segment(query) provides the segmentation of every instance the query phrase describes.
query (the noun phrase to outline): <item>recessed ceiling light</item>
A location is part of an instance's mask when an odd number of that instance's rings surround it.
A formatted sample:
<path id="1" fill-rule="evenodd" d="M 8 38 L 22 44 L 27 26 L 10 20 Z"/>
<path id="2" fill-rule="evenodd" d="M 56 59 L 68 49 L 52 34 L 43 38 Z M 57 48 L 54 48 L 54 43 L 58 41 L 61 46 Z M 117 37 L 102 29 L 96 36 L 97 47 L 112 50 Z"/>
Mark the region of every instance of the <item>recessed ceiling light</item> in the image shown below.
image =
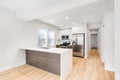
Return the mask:
<path id="1" fill-rule="evenodd" d="M 64 18 L 67 20 L 70 18 L 68 16 Z"/>

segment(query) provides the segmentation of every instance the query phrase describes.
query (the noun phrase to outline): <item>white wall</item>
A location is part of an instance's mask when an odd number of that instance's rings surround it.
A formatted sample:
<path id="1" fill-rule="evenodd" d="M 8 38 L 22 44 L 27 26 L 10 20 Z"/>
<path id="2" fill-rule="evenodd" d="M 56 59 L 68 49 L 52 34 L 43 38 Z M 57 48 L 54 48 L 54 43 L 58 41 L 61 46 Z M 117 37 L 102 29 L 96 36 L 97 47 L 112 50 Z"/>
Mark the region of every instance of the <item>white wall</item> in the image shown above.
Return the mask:
<path id="1" fill-rule="evenodd" d="M 116 66 L 115 75 L 115 80 L 120 80 L 120 0 L 115 0 L 115 22 L 114 35 L 114 39 L 115 37 L 114 42 L 115 42 L 114 47 L 115 51 L 114 49 L 115 57 L 115 68 Z"/>
<path id="2" fill-rule="evenodd" d="M 100 55 L 102 59 L 103 62 L 104 58 L 103 59 L 104 56 L 103 55 L 104 51 L 103 53 L 104 49 L 104 26 L 105 25 L 101 24 L 100 31 L 100 40 L 99 38 L 100 44 L 99 42 L 100 46 Z"/>
<path id="3" fill-rule="evenodd" d="M 105 64 L 105 69 L 108 70 L 113 71 L 114 69 L 114 12 L 114 11 L 112 10 L 108 11 L 104 16 L 102 25 L 103 24 L 104 25 L 103 29 L 105 29 L 103 31 L 105 32 L 101 35 L 105 37 L 102 37 L 103 42 L 101 43 L 103 43 L 101 47 L 102 51 L 102 56 L 101 54 L 102 59 Z"/>
<path id="4" fill-rule="evenodd" d="M 30 46 L 28 47 L 35 46 L 36 44 L 36 40 L 37 40 L 35 35 L 32 34 L 36 34 L 36 32 L 35 28 L 31 25 L 30 24 L 29 22 L 25 22 L 18 20 L 14 17 L 14 14 L 7 10 L 3 8 L 0 8 L 0 71 L 3 71 L 4 70 L 18 65 L 25 64 L 25 54 L 20 50 L 18 49 L 21 47 L 26 47 Z"/>
<path id="5" fill-rule="evenodd" d="M 87 31 L 88 33 L 87 29 L 88 31 L 87 26 L 88 26 L 86 22 L 84 28 L 85 26 L 85 58 L 89 57 L 88 56 L 89 51 L 88 46 L 88 35 Z"/>
<path id="6" fill-rule="evenodd" d="M 37 47 L 37 28 L 39 28 L 35 26 L 39 25 L 43 25 L 43 23 L 33 22 L 26 22 L 19 20 L 15 18 L 15 14 L 9 11 L 8 10 L 1 7 L 0 8 L 0 71 L 3 71 L 14 67 L 17 66 L 24 64 L 25 64 L 26 60 L 25 62 L 25 52 L 19 49 L 22 47 Z"/>
<path id="7" fill-rule="evenodd" d="M 99 29 L 101 25 L 100 23 L 89 23 L 88 26 L 89 31 L 91 29 Z"/>

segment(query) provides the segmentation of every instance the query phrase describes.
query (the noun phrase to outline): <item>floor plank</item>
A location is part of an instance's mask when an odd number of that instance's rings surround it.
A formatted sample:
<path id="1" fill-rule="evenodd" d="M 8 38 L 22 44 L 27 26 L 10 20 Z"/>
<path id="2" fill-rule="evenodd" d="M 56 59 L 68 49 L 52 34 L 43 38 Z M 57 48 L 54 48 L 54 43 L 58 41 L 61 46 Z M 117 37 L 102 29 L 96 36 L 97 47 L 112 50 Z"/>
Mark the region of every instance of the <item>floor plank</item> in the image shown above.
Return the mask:
<path id="1" fill-rule="evenodd" d="M 88 58 L 84 59 L 84 58 L 73 57 L 73 69 L 69 76 L 68 76 L 66 80 L 114 80 L 114 72 L 106 71 L 104 69 L 104 65 L 101 60 L 100 56 L 97 50 L 96 49 L 92 49 L 89 53 Z M 56 75 L 40 69 L 29 65 L 23 65 L 18 67 L 17 67 L 13 69 L 5 71 L 0 73 L 0 80 L 60 80 L 60 76 Z"/>
<path id="2" fill-rule="evenodd" d="M 90 50 L 88 57 L 85 59 L 74 57 L 73 60 L 74 60 L 73 63 L 73 70 L 69 76 L 68 76 L 67 80 L 114 80 L 114 72 L 106 71 L 104 69 L 104 64 L 103 64 L 99 54 L 97 50 L 95 49 L 91 49 L 93 50 Z"/>
<path id="3" fill-rule="evenodd" d="M 60 77 L 59 76 L 48 72 L 35 67 L 28 65 L 22 65 L 22 66 L 6 71 L 5 71 L 1 73 L 0 74 L 0 80 L 60 80 Z"/>

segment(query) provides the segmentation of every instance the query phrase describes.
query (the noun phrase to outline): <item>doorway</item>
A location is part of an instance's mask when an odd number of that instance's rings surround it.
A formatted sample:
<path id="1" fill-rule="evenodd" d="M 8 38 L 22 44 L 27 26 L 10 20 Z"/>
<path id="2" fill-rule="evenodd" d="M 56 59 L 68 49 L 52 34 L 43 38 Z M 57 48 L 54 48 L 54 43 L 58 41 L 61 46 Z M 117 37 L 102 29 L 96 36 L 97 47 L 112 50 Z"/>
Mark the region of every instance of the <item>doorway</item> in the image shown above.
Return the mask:
<path id="1" fill-rule="evenodd" d="M 92 49 L 98 49 L 98 34 L 91 34 L 90 40 L 91 48 Z"/>

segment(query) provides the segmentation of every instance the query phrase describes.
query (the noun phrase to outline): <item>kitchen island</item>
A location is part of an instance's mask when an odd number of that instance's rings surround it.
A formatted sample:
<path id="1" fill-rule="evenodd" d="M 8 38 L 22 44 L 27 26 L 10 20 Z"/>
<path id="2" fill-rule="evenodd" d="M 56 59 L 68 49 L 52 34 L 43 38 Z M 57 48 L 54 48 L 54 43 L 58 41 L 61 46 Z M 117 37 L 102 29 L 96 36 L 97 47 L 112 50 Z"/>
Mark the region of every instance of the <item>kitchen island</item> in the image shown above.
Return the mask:
<path id="1" fill-rule="evenodd" d="M 65 80 L 66 78 L 72 70 L 72 49 L 55 48 L 43 49 L 45 48 L 43 48 L 24 48 L 25 51 L 26 49 L 26 64 L 28 64 L 39 68 L 58 75 L 61 77 L 61 80 Z"/>

